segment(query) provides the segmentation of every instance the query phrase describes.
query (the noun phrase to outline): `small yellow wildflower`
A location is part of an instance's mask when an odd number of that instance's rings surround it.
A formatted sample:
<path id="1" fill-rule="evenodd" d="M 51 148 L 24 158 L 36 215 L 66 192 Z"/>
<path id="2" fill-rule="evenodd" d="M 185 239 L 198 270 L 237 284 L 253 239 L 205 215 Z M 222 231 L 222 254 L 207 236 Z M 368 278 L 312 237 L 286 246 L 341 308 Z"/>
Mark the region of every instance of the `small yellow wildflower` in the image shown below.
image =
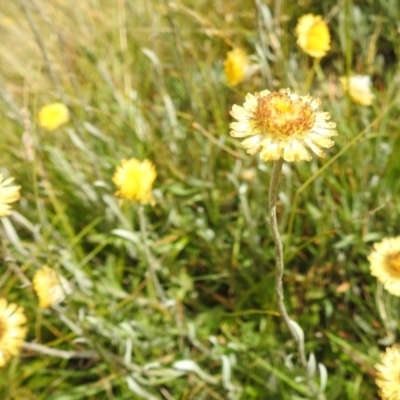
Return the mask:
<path id="1" fill-rule="evenodd" d="M 385 289 L 393 295 L 400 296 L 400 236 L 392 238 L 384 238 L 381 242 L 373 244 L 374 249 L 368 257 L 370 265 L 371 274 L 377 278 L 383 285 Z"/>
<path id="2" fill-rule="evenodd" d="M 6 216 L 11 214 L 11 206 L 8 204 L 17 201 L 20 197 L 20 186 L 8 186 L 12 181 L 13 183 L 14 178 L 9 178 L 4 180 L 3 174 L 0 174 L 0 217 Z"/>
<path id="3" fill-rule="evenodd" d="M 297 42 L 301 49 L 312 57 L 317 58 L 323 58 L 330 49 L 330 34 L 326 23 L 321 16 L 316 16 L 312 14 L 307 14 L 299 18 L 296 28 Z"/>
<path id="4" fill-rule="evenodd" d="M 230 85 L 234 86 L 240 83 L 244 80 L 249 69 L 249 61 L 248 57 L 246 53 L 243 49 L 239 48 L 235 48 L 228 52 L 226 58 L 224 62 L 224 69 L 225 75 L 227 80 Z"/>
<path id="5" fill-rule="evenodd" d="M 115 195 L 126 199 L 145 204 L 155 202 L 151 192 L 153 184 L 157 176 L 155 167 L 152 162 L 147 159 L 141 162 L 134 158 L 128 160 L 124 159 L 121 162 L 121 166 L 117 166 L 116 171 L 112 179 L 118 189 Z"/>
<path id="6" fill-rule="evenodd" d="M 65 300 L 66 296 L 71 293 L 71 288 L 67 280 L 63 277 L 58 275 L 55 270 L 46 265 L 36 271 L 33 280 L 33 286 L 36 293 L 39 299 L 39 308 L 48 308 L 60 303 Z"/>
<path id="7" fill-rule="evenodd" d="M 248 137 L 241 143 L 250 155 L 260 151 L 260 156 L 264 161 L 275 160 L 282 158 L 289 162 L 305 160 L 310 161 L 312 156 L 306 149 L 306 145 L 321 158 L 325 155 L 321 148 L 329 148 L 335 143 L 329 138 L 338 134 L 334 129 L 336 125 L 332 122 L 328 122 L 330 118 L 329 113 L 316 111 L 321 101 L 308 96 L 300 96 L 295 93 L 291 93 L 289 89 L 283 89 L 272 93 L 267 90 L 253 94 L 248 93 L 243 107 L 234 104 L 230 113 L 238 121 L 230 124 L 231 130 L 230 135 L 239 138 Z"/>
<path id="8" fill-rule="evenodd" d="M 0 297 L 0 367 L 4 366 L 12 356 L 18 354 L 21 347 L 26 336 L 27 328 L 22 326 L 26 323 L 27 320 L 23 312 L 23 308 L 13 303 L 9 304 L 6 299 Z"/>
<path id="9" fill-rule="evenodd" d="M 372 105 L 373 100 L 375 97 L 371 90 L 371 81 L 370 76 L 366 75 L 356 75 L 349 77 L 343 77 L 339 78 L 344 90 L 344 91 L 348 92 L 351 98 L 354 102 L 364 106 L 368 106 Z"/>
<path id="10" fill-rule="evenodd" d="M 375 367 L 377 371 L 376 383 L 379 388 L 379 393 L 382 399 L 383 400 L 400 400 L 400 347 L 397 345 L 387 348 L 386 349 L 386 353 L 381 354 L 382 364 L 377 364 Z"/>
<path id="11" fill-rule="evenodd" d="M 68 122 L 69 118 L 69 111 L 67 107 L 62 103 L 51 103 L 41 108 L 39 112 L 39 125 L 45 129 L 49 131 L 55 130 L 62 125 Z"/>

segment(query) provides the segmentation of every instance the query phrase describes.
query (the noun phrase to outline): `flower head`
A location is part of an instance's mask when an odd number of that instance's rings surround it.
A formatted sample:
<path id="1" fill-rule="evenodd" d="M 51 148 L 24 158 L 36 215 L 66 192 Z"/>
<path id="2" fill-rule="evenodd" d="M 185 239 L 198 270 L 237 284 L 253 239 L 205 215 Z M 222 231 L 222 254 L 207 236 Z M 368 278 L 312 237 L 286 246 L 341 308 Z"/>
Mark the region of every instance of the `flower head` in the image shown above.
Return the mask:
<path id="1" fill-rule="evenodd" d="M 400 296 L 400 236 L 392 238 L 384 238 L 381 242 L 373 244 L 374 249 L 368 257 L 370 265 L 371 274 L 377 278 L 383 285 L 387 291 L 396 296 Z"/>
<path id="2" fill-rule="evenodd" d="M 112 179 L 118 189 L 115 195 L 126 199 L 145 204 L 155 202 L 151 192 L 152 186 L 157 176 L 155 167 L 152 162 L 147 159 L 141 162 L 134 158 L 128 160 L 124 159 L 121 162 L 121 166 L 117 166 L 116 171 Z"/>
<path id="3" fill-rule="evenodd" d="M 325 112 L 317 112 L 320 101 L 307 96 L 300 96 L 287 89 L 272 93 L 267 90 L 254 94 L 247 93 L 244 107 L 233 105 L 231 115 L 239 121 L 230 124 L 231 130 L 230 135 L 237 138 L 248 137 L 241 143 L 250 155 L 260 151 L 260 156 L 264 161 L 275 160 L 282 158 L 289 162 L 305 160 L 311 160 L 311 155 L 306 149 L 306 145 L 321 158 L 325 155 L 321 148 L 329 148 L 335 143 L 329 138 L 338 134 L 334 129 L 336 125 L 332 122 L 328 122 L 331 116 Z"/>
<path id="4" fill-rule="evenodd" d="M 226 58 L 224 62 L 224 69 L 225 75 L 227 80 L 230 85 L 234 86 L 240 83 L 244 80 L 249 69 L 249 62 L 248 57 L 246 53 L 243 49 L 239 48 L 235 48 L 228 52 Z"/>
<path id="5" fill-rule="evenodd" d="M 376 370 L 377 370 L 376 383 L 379 388 L 379 394 L 383 400 L 398 400 L 400 395 L 400 346 L 393 346 L 386 349 L 386 353 L 381 354 L 382 363 L 375 366 Z"/>
<path id="6" fill-rule="evenodd" d="M 60 303 L 65 300 L 66 296 L 71 293 L 71 288 L 67 280 L 63 277 L 58 275 L 55 270 L 46 265 L 36 271 L 33 279 L 33 283 L 34 289 L 39 299 L 39 308 L 48 308 Z"/>
<path id="7" fill-rule="evenodd" d="M 375 96 L 374 95 L 371 90 L 371 81 L 370 76 L 366 75 L 357 75 L 349 77 L 341 77 L 340 81 L 343 87 L 344 91 L 348 92 L 351 98 L 354 102 L 364 106 L 368 106 L 372 105 L 373 100 Z"/>
<path id="8" fill-rule="evenodd" d="M 14 178 L 5 179 L 1 173 L 0 176 L 0 217 L 10 215 L 11 211 L 11 206 L 8 204 L 17 201 L 20 197 L 20 186 L 8 186 L 12 181 L 13 183 Z"/>
<path id="9" fill-rule="evenodd" d="M 326 23 L 321 16 L 315 16 L 312 14 L 307 14 L 299 18 L 298 23 L 296 27 L 297 43 L 301 48 L 301 49 L 312 57 L 317 58 L 323 58 L 330 49 L 330 34 Z"/>
<path id="10" fill-rule="evenodd" d="M 41 108 L 38 115 L 39 117 L 39 125 L 45 129 L 51 131 L 56 129 L 67 122 L 68 122 L 69 118 L 69 111 L 67 107 L 62 103 L 51 103 Z"/>
<path id="11" fill-rule="evenodd" d="M 0 367 L 4 366 L 12 356 L 18 354 L 20 348 L 25 338 L 27 332 L 27 328 L 23 326 L 27 320 L 23 312 L 23 308 L 13 303 L 9 304 L 4 298 L 0 298 Z"/>

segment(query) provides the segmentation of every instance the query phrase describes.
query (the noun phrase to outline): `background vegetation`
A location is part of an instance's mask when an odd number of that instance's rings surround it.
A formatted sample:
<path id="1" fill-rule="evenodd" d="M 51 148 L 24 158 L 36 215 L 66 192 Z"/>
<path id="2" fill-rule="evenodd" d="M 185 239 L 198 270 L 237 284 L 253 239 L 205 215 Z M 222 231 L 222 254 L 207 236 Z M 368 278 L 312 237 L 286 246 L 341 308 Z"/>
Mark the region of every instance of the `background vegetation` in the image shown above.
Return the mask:
<path id="1" fill-rule="evenodd" d="M 26 400 L 119 399 L 306 399 L 305 385 L 299 379 L 296 347 L 277 312 L 274 294 L 274 248 L 268 225 L 267 190 L 272 165 L 247 155 L 229 133 L 231 105 L 243 103 L 246 92 L 287 88 L 323 99 L 322 110 L 330 112 L 340 134 L 325 159 L 285 165 L 278 211 L 286 252 L 285 296 L 289 313 L 305 330 L 307 355 L 313 352 L 329 371 L 326 399 L 377 399 L 373 368 L 385 346 L 394 343 L 398 324 L 398 301 L 378 288 L 366 259 L 373 242 L 398 233 L 400 152 L 398 60 L 399 56 L 400 4 L 397 0 L 324 1 L 142 0 L 19 0 L 0 4 L 0 62 L 1 174 L 15 177 L 23 195 L 10 218 L 2 218 L 2 258 L 1 295 L 23 306 L 30 322 L 27 342 L 44 345 L 48 352 L 26 348 L 0 372 L 0 398 Z M 164 306 L 150 281 L 136 206 L 116 200 L 111 178 L 121 158 L 151 159 L 156 164 L 155 207 L 145 207 L 148 245 L 159 266 L 158 275 L 170 302 Z M 299 16 L 311 12 L 326 17 L 332 38 L 331 51 L 323 58 L 309 89 L 305 85 L 313 63 L 296 44 L 294 30 Z M 30 282 L 36 269 L 47 263 L 69 278 L 75 290 L 65 303 L 50 310 L 40 310 Z M 252 78 L 233 88 L 226 83 L 222 61 L 233 46 L 242 46 L 262 68 Z M 352 73 L 371 74 L 376 98 L 372 107 L 357 106 L 342 92 L 338 77 Z M 37 113 L 41 106 L 56 101 L 64 102 L 72 112 L 69 124 L 49 133 L 37 126 Z M 76 354 L 74 358 L 62 358 L 54 349 Z"/>

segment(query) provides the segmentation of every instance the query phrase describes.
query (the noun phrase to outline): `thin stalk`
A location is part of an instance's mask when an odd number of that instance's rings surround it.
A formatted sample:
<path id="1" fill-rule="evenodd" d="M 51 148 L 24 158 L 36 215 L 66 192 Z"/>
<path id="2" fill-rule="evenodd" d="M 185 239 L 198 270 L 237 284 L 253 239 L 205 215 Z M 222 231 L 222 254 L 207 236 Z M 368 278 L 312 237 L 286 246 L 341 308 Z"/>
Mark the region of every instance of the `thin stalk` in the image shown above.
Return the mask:
<path id="1" fill-rule="evenodd" d="M 138 206 L 138 211 L 140 230 L 142 240 L 143 248 L 147 262 L 148 266 L 148 271 L 151 279 L 153 283 L 155 289 L 158 296 L 165 305 L 167 303 L 168 299 L 159 281 L 157 274 L 157 270 L 159 266 L 158 262 L 152 254 L 149 247 L 147 237 L 147 224 L 146 219 L 144 213 L 144 207 L 141 205 Z"/>
<path id="2" fill-rule="evenodd" d="M 180 312 L 177 304 L 169 299 L 165 293 L 159 281 L 158 276 L 156 271 L 160 269 L 160 265 L 158 261 L 153 255 L 150 249 L 147 238 L 147 223 L 144 211 L 143 205 L 139 205 L 137 209 L 138 211 L 140 230 L 142 240 L 143 248 L 147 262 L 148 266 L 148 272 L 153 283 L 156 292 L 163 305 L 167 307 L 173 307 L 174 311 L 176 325 L 178 329 L 179 333 L 179 347 L 183 352 L 184 344 L 184 338 L 187 336 L 185 332 L 184 327 L 183 319 Z"/>
<path id="3" fill-rule="evenodd" d="M 308 70 L 307 75 L 304 86 L 303 91 L 304 95 L 305 94 L 309 93 L 312 83 L 316 74 L 316 72 L 319 67 L 321 59 L 319 58 L 314 58 L 313 60 L 313 64 L 312 68 Z"/>
<path id="4" fill-rule="evenodd" d="M 297 344 L 302 366 L 307 368 L 307 363 L 304 348 L 304 344 L 297 334 L 290 321 L 291 321 L 286 309 L 284 301 L 283 284 L 284 267 L 283 254 L 283 246 L 278 228 L 276 212 L 276 203 L 278 195 L 279 183 L 279 179 L 282 169 L 283 163 L 283 159 L 280 159 L 274 162 L 270 184 L 269 193 L 269 202 L 270 224 L 275 246 L 276 272 L 275 289 L 276 296 L 277 298 L 279 311 L 291 334 Z"/>
<path id="5" fill-rule="evenodd" d="M 276 203 L 278 196 L 279 180 L 283 164 L 283 159 L 280 159 L 274 162 L 273 167 L 269 190 L 269 208 L 270 224 L 275 246 L 276 274 L 275 287 L 275 292 L 281 317 L 282 317 L 297 345 L 299 355 L 301 364 L 306 372 L 306 380 L 311 396 L 316 396 L 317 399 L 324 399 L 324 395 L 318 391 L 312 379 L 308 372 L 307 363 L 304 346 L 304 338 L 299 336 L 299 335 L 294 327 L 294 323 L 289 316 L 284 303 L 283 283 L 284 269 L 283 246 L 278 227 L 276 212 Z"/>

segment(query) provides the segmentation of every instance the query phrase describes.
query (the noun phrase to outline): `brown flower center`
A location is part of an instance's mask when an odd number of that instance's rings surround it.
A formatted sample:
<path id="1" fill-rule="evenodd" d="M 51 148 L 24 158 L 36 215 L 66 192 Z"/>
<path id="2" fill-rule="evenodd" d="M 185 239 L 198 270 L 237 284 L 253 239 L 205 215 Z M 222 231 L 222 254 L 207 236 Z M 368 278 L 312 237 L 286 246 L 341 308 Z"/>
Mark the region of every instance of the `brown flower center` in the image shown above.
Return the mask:
<path id="1" fill-rule="evenodd" d="M 400 252 L 396 252 L 398 253 L 394 253 L 386 255 L 385 262 L 387 268 L 389 273 L 399 278 L 400 278 Z"/>
<path id="2" fill-rule="evenodd" d="M 257 129 L 262 134 L 270 135 L 279 140 L 291 138 L 300 137 L 310 132 L 315 122 L 315 115 L 313 110 L 309 103 L 305 102 L 300 98 L 292 99 L 289 94 L 281 92 L 275 92 L 263 97 L 257 94 L 257 106 L 253 116 L 253 121 Z"/>

